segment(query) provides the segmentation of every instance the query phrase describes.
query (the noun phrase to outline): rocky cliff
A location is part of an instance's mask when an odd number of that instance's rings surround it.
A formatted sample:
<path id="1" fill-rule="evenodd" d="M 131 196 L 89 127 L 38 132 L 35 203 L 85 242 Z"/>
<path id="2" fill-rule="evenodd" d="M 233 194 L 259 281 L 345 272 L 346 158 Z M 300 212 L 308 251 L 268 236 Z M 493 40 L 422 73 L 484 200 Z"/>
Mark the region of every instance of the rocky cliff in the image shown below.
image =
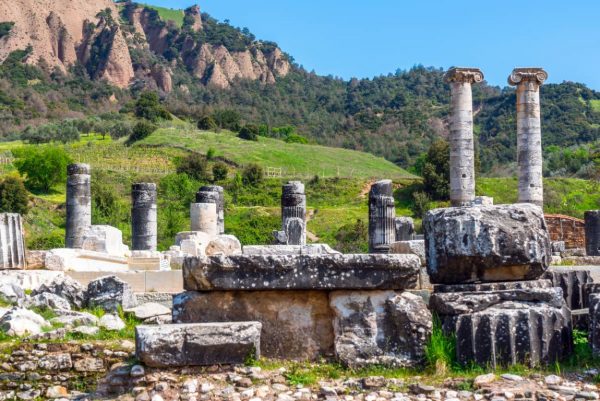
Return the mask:
<path id="1" fill-rule="evenodd" d="M 0 2 L 0 22 L 14 22 L 9 34 L 0 38 L 0 62 L 4 61 L 12 51 L 30 48 L 28 63 L 46 66 L 68 72 L 71 66 L 78 64 L 84 67 L 92 79 L 103 79 L 123 89 L 136 82 L 168 92 L 173 88 L 172 71 L 180 67 L 204 84 L 227 89 L 236 79 L 258 80 L 266 84 L 273 84 L 277 77 L 286 76 L 290 69 L 290 64 L 281 50 L 252 40 L 241 49 L 237 45 L 233 51 L 210 35 L 205 34 L 202 16 L 198 5 L 186 9 L 183 26 L 178 28 L 173 22 L 161 20 L 156 11 L 134 3 L 116 5 L 110 0 L 14 0 Z"/>

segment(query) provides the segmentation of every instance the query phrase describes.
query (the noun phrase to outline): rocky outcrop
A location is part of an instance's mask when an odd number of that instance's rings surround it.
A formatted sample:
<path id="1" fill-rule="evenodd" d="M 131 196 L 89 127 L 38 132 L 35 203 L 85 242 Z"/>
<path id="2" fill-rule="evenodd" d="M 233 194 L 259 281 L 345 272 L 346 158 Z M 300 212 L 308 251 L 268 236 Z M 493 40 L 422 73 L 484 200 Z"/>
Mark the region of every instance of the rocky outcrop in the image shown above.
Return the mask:
<path id="1" fill-rule="evenodd" d="M 24 49 L 31 45 L 32 51 L 27 61 L 36 64 L 43 60 L 44 64 L 51 68 L 57 67 L 65 72 L 78 61 L 85 65 L 88 60 L 81 56 L 90 53 L 77 51 L 82 47 L 86 48 L 90 43 L 108 49 L 101 59 L 93 61 L 99 65 L 93 76 L 94 79 L 104 79 L 117 86 L 126 87 L 133 76 L 133 69 L 128 47 L 119 26 L 116 22 L 107 28 L 104 19 L 109 15 L 111 20 L 118 18 L 118 9 L 111 0 L 90 1 L 78 0 L 59 2 L 48 0 L 18 0 L 14 2 L 0 2 L 0 14 L 3 21 L 11 21 L 15 23 L 10 36 L 0 44 L 0 63 L 13 51 Z M 99 31 L 89 29 L 90 24 L 101 26 L 100 30 L 108 29 L 107 33 L 101 36 Z M 96 32 L 90 39 L 90 31 Z"/>
<path id="2" fill-rule="evenodd" d="M 184 11 L 185 15 L 184 24 L 194 31 L 198 32 L 202 30 L 202 26 L 201 11 L 199 5 L 195 5 L 188 8 Z"/>
<path id="3" fill-rule="evenodd" d="M 427 266 L 432 283 L 449 284 L 494 281 L 510 281 L 535 279 L 545 272 L 551 261 L 551 247 L 548 230 L 544 220 L 542 209 L 532 204 L 516 204 L 510 205 L 446 208 L 429 211 L 423 220 Z"/>

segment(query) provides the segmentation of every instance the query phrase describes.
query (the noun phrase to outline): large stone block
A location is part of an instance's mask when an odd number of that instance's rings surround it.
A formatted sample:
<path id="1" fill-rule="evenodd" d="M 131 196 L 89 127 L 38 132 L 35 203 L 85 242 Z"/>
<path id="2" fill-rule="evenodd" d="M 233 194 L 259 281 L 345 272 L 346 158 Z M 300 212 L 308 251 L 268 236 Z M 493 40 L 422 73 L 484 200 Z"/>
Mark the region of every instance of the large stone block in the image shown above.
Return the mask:
<path id="1" fill-rule="evenodd" d="M 307 290 L 320 289 L 416 289 L 419 274 L 420 260 L 416 255 L 346 254 L 336 254 L 334 255 L 300 255 L 266 256 L 235 255 L 231 256 L 191 257 L 185 259 L 183 268 L 184 286 L 186 290 L 204 291 L 213 290 L 254 290 L 297 289 Z"/>
<path id="2" fill-rule="evenodd" d="M 333 316 L 329 303 L 328 293 L 324 291 L 213 291 L 209 292 L 186 292 L 176 295 L 173 300 L 173 322 L 180 323 L 233 322 L 256 321 L 262 322 L 261 347 L 262 353 L 265 357 L 301 360 L 314 360 L 322 356 L 332 356 L 334 337 L 332 324 Z"/>
<path id="3" fill-rule="evenodd" d="M 396 231 L 395 240 L 398 241 L 409 241 L 414 239 L 415 232 L 414 225 L 414 220 L 410 217 L 395 217 L 395 233 Z"/>
<path id="4" fill-rule="evenodd" d="M 134 307 L 137 303 L 135 295 L 130 285 L 126 282 L 115 276 L 105 276 L 92 281 L 88 284 L 87 293 L 86 291 L 88 305 L 91 307 L 100 307 L 107 311 L 117 311 L 119 307 L 124 309 Z"/>
<path id="5" fill-rule="evenodd" d="M 244 246 L 241 252 L 245 255 L 259 255 L 263 256 L 270 255 L 280 255 L 323 254 L 340 254 L 340 252 L 336 251 L 326 244 L 309 244 L 305 245 L 254 245 Z"/>
<path id="6" fill-rule="evenodd" d="M 435 291 L 441 289 L 448 292 L 435 292 L 430 299 L 430 309 L 439 316 L 445 331 L 456 336 L 456 351 L 458 360 L 463 364 L 474 363 L 484 366 L 489 365 L 493 367 L 520 364 L 536 366 L 549 364 L 568 356 L 572 350 L 572 333 L 571 314 L 564 301 L 561 288 L 550 287 L 549 280 L 540 280 L 541 284 L 534 282 L 506 283 L 506 285 L 473 285 L 472 292 L 451 292 L 452 287 L 457 291 L 468 290 L 468 286 L 435 286 Z"/>
<path id="7" fill-rule="evenodd" d="M 390 244 L 390 248 L 389 252 L 393 254 L 412 254 L 418 256 L 420 260 L 422 265 L 426 264 L 425 248 L 425 244 L 423 240 L 410 240 L 406 241 L 398 241 Z"/>
<path id="8" fill-rule="evenodd" d="M 436 209 L 428 212 L 423 221 L 428 272 L 433 283 L 450 284 L 476 282 L 529 280 L 538 278 L 548 268 L 551 258 L 551 248 L 549 236 L 541 208 L 531 204 L 508 205 Z"/>
<path id="9" fill-rule="evenodd" d="M 256 358 L 260 357 L 260 340 L 261 324 L 257 322 L 230 322 L 222 323 L 155 325 L 141 325 L 136 327 L 136 357 L 148 366 L 155 367 L 173 367 L 202 365 L 243 364 L 249 357 Z"/>
<path id="10" fill-rule="evenodd" d="M 596 293 L 592 293 L 589 297 L 589 324 L 588 341 L 591 347 L 594 356 L 600 356 L 600 294 Z"/>
<path id="11" fill-rule="evenodd" d="M 336 357 L 344 364 L 351 367 L 359 367 L 371 364 L 406 367 L 419 365 L 424 361 L 426 344 L 431 334 L 432 326 L 432 316 L 421 297 L 407 292 L 399 293 L 392 291 L 335 291 L 330 294 L 330 301 L 334 314 L 335 349 Z"/>
<path id="12" fill-rule="evenodd" d="M 121 230 L 111 226 L 105 225 L 94 225 L 89 227 L 83 232 L 81 249 L 98 252 L 120 257 L 124 257 L 128 255 L 129 251 L 129 247 L 123 244 L 122 234 Z"/>

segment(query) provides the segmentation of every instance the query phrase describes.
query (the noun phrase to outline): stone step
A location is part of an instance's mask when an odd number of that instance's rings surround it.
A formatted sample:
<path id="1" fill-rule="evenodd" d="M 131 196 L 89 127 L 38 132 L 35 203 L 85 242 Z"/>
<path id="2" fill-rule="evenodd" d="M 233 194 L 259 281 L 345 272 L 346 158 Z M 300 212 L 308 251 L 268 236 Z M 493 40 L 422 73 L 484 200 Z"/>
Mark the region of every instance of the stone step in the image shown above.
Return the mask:
<path id="1" fill-rule="evenodd" d="M 420 261 L 416 255 L 349 254 L 336 254 L 332 255 L 273 255 L 267 256 L 245 255 L 198 257 L 185 258 L 183 267 L 184 289 L 191 291 L 240 290 L 323 290 L 346 289 L 388 289 L 395 290 L 416 288 L 418 284 Z"/>
<path id="2" fill-rule="evenodd" d="M 155 367 L 201 366 L 227 364 L 243 364 L 250 358 L 258 359 L 260 355 L 260 336 L 262 325 L 258 322 L 228 322 L 226 323 L 202 323 L 158 325 L 141 325 L 136 327 L 136 357 L 148 366 Z"/>

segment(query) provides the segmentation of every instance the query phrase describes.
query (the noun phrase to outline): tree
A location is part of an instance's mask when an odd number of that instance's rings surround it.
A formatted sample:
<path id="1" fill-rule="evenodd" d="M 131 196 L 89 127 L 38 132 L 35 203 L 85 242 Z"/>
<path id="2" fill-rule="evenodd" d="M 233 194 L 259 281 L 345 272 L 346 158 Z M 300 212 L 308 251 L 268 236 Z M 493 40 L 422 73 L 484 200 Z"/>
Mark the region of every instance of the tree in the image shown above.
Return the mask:
<path id="1" fill-rule="evenodd" d="M 133 130 L 126 143 L 128 146 L 147 137 L 153 133 L 158 127 L 155 125 L 147 121 L 140 121 L 134 126 Z"/>
<path id="2" fill-rule="evenodd" d="M 217 129 L 217 124 L 212 116 L 204 116 L 198 121 L 197 126 L 199 130 L 213 131 Z"/>
<path id="3" fill-rule="evenodd" d="M 223 110 L 219 110 L 214 112 L 213 116 L 216 123 L 219 128 L 223 129 L 227 129 L 236 132 L 240 130 L 240 124 L 241 118 L 240 114 L 236 111 L 231 109 L 225 109 Z"/>
<path id="4" fill-rule="evenodd" d="M 413 202 L 411 206 L 412 211 L 414 216 L 418 218 L 423 218 L 427 212 L 431 209 L 431 200 L 427 193 L 420 191 L 413 193 Z"/>
<path id="5" fill-rule="evenodd" d="M 262 182 L 264 173 L 263 169 L 260 165 L 252 163 L 246 166 L 243 171 L 242 176 L 242 181 L 244 185 L 251 186 L 256 186 Z"/>
<path id="6" fill-rule="evenodd" d="M 61 148 L 53 147 L 33 148 L 29 147 L 17 152 L 16 157 L 15 165 L 21 175 L 25 177 L 25 185 L 32 190 L 40 190 L 46 192 L 50 191 L 53 186 L 66 181 L 66 169 L 71 160 L 67 153 Z"/>
<path id="7" fill-rule="evenodd" d="M 0 212 L 5 213 L 17 213 L 25 216 L 29 210 L 29 199 L 27 191 L 22 180 L 16 177 L 9 176 L 0 182 Z"/>
<path id="8" fill-rule="evenodd" d="M 245 126 L 239 131 L 238 137 L 242 139 L 256 141 L 258 141 L 259 128 L 255 125 L 249 124 Z"/>
<path id="9" fill-rule="evenodd" d="M 449 182 L 450 170 L 449 165 L 450 151 L 448 142 L 444 140 L 436 140 L 430 147 L 427 153 L 427 157 L 422 168 L 424 187 L 425 192 L 434 200 L 445 200 L 449 198 Z"/>
<path id="10" fill-rule="evenodd" d="M 160 119 L 171 120 L 172 118 L 170 114 L 161 104 L 157 93 L 152 91 L 146 91 L 141 93 L 135 104 L 135 113 L 137 117 L 143 118 L 155 122 Z"/>
<path id="11" fill-rule="evenodd" d="M 223 162 L 219 161 L 214 164 L 212 169 L 213 175 L 213 180 L 216 182 L 222 181 L 226 179 L 228 175 L 228 169 L 227 165 Z"/>
<path id="12" fill-rule="evenodd" d="M 178 174 L 186 174 L 191 178 L 200 181 L 207 181 L 210 177 L 208 171 L 208 163 L 200 154 L 196 153 L 191 153 L 180 161 L 178 165 L 176 170 Z"/>

